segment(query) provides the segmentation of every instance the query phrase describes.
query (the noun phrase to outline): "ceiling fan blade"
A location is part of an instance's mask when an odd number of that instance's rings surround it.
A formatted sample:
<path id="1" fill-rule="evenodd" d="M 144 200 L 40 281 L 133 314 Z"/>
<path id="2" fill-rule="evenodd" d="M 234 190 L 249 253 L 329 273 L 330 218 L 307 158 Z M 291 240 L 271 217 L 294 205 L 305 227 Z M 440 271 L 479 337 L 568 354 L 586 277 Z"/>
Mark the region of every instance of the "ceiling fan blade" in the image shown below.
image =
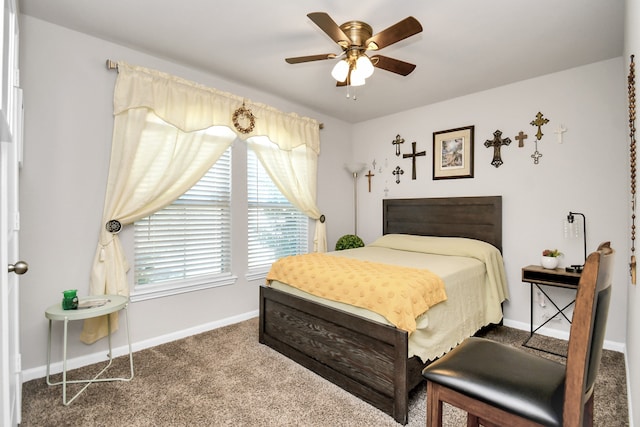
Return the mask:
<path id="1" fill-rule="evenodd" d="M 286 58 L 285 61 L 290 64 L 294 64 L 308 62 L 321 60 L 332 59 L 336 58 L 336 54 L 331 53 L 329 54 L 323 54 L 306 56 L 298 57 Z"/>
<path id="2" fill-rule="evenodd" d="M 349 38 L 329 15 L 323 12 L 313 12 L 306 15 L 321 29 L 333 40 L 343 48 L 347 48 L 351 44 L 351 40 Z"/>
<path id="3" fill-rule="evenodd" d="M 421 32 L 423 29 L 420 23 L 415 18 L 410 16 L 378 33 L 369 38 L 365 43 L 365 47 L 370 50 L 376 50 L 381 49 L 409 37 Z"/>
<path id="4" fill-rule="evenodd" d="M 416 65 L 396 59 L 380 55 L 375 55 L 370 58 L 374 66 L 377 68 L 383 69 L 401 75 L 406 76 L 412 72 L 416 67 Z"/>

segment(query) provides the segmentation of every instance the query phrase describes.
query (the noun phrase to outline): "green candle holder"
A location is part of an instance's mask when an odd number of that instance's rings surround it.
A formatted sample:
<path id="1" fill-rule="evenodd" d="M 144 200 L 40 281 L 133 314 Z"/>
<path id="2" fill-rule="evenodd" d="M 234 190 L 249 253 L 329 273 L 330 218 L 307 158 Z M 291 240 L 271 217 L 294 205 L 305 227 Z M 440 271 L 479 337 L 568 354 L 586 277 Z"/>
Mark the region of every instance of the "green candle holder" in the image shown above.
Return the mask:
<path id="1" fill-rule="evenodd" d="M 65 310 L 77 309 L 78 303 L 77 290 L 64 290 L 63 293 L 62 307 L 64 311 Z"/>

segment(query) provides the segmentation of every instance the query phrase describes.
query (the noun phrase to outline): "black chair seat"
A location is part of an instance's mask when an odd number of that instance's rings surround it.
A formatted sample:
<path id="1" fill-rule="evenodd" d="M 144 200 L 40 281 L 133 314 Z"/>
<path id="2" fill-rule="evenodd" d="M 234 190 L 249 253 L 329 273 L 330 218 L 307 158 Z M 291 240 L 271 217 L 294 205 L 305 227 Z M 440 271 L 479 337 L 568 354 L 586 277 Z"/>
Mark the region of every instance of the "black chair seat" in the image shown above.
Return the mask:
<path id="1" fill-rule="evenodd" d="M 485 339 L 471 337 L 447 354 L 424 369 L 423 376 L 429 380 L 494 406 L 544 425 L 553 426 L 562 426 L 563 400 L 565 376 L 565 365 L 530 354 L 520 349 Z"/>

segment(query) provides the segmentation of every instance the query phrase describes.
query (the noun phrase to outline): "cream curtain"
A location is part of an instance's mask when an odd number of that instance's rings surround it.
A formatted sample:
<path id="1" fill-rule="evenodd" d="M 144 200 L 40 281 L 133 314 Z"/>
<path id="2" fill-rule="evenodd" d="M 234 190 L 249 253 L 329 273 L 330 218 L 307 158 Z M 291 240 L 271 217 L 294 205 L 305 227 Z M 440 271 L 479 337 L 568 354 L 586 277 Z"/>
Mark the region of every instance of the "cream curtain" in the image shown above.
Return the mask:
<path id="1" fill-rule="evenodd" d="M 288 149 L 283 149 L 265 137 L 250 137 L 247 141 L 248 146 L 254 150 L 259 160 L 275 184 L 281 192 L 294 206 L 311 218 L 316 220 L 314 239 L 314 252 L 327 252 L 326 229 L 323 217 L 316 204 L 317 172 L 317 153 L 309 147 L 302 145 Z"/>
<path id="2" fill-rule="evenodd" d="M 105 224 L 111 220 L 117 220 L 123 225 L 129 224 L 154 212 L 171 203 L 198 181 L 237 137 L 265 135 L 284 151 L 308 151 L 319 154 L 319 123 L 312 119 L 280 112 L 266 105 L 250 103 L 248 107 L 256 118 L 253 130 L 248 134 L 236 134 L 233 122 L 233 113 L 247 102 L 242 98 L 160 72 L 119 62 L 114 97 L 114 125 L 109 173 L 98 245 L 94 259 L 90 284 L 90 295 L 116 294 L 129 295 L 126 274 L 129 267 L 117 235 L 107 231 Z M 80 340 L 90 344 L 107 335 L 106 317 L 86 320 Z M 316 239 L 327 242 L 323 224 L 315 230 L 323 234 Z M 311 193 L 315 199 L 315 177 Z"/>

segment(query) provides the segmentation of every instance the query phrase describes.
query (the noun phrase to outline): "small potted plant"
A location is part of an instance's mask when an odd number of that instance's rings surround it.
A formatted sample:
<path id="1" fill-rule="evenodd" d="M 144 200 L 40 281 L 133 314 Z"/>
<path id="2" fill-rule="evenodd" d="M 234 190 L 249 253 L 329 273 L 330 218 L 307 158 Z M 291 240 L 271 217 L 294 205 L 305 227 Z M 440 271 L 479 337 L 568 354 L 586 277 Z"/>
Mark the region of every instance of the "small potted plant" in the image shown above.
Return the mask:
<path id="1" fill-rule="evenodd" d="M 344 235 L 338 239 L 336 243 L 335 250 L 337 251 L 347 249 L 362 247 L 365 245 L 361 238 L 355 235 L 349 234 L 348 235 Z"/>
<path id="2" fill-rule="evenodd" d="M 558 267 L 559 262 L 559 258 L 563 254 L 557 249 L 546 249 L 542 251 L 541 264 L 544 268 L 549 269 L 554 269 Z"/>

